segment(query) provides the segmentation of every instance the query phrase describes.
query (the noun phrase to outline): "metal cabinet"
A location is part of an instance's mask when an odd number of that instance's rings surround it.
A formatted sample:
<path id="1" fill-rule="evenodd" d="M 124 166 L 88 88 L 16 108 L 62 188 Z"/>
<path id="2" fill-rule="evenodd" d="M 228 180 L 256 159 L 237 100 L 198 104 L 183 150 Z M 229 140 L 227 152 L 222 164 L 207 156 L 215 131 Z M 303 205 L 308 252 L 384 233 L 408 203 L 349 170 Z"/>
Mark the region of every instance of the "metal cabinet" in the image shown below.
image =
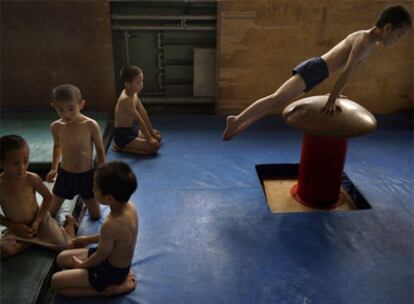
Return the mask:
<path id="1" fill-rule="evenodd" d="M 115 71 L 118 93 L 122 88 L 119 77 L 119 72 L 122 67 L 128 64 L 138 65 L 144 71 L 144 88 L 141 95 L 160 99 L 165 101 L 175 100 L 179 97 L 187 102 L 199 102 L 200 97 L 214 102 L 214 96 L 194 96 L 194 70 L 198 73 L 206 73 L 200 79 L 215 83 L 215 67 L 210 66 L 216 63 L 210 61 L 195 65 L 194 58 L 195 48 L 215 50 L 216 46 L 216 23 L 217 5 L 216 1 L 189 0 L 181 1 L 176 0 L 166 1 L 128 1 L 112 0 L 110 3 Z M 201 70 L 207 66 L 206 71 Z M 212 95 L 211 89 L 208 94 Z"/>

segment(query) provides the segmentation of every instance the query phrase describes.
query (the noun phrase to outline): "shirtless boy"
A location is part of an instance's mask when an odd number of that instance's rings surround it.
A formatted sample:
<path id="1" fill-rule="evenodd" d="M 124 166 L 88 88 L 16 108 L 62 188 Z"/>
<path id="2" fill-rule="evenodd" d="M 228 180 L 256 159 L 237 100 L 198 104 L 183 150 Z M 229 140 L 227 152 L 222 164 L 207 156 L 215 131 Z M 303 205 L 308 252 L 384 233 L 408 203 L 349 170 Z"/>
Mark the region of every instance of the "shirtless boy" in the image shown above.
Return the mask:
<path id="1" fill-rule="evenodd" d="M 27 171 L 30 151 L 29 147 L 24 139 L 17 135 L 7 135 L 0 138 L 0 158 L 3 171 L 0 175 L 0 205 L 5 216 L 0 215 L 0 224 L 8 228 L 0 240 L 1 258 L 6 258 L 15 255 L 36 244 L 56 251 L 60 251 L 67 248 L 71 240 L 75 234 L 73 217 L 69 215 L 65 216 L 67 220 L 65 228 L 60 227 L 58 223 L 51 217 L 48 211 L 52 200 L 52 195 L 48 188 L 44 185 L 41 179 L 37 174 Z M 36 199 L 36 191 L 43 197 L 42 205 L 39 206 Z"/>
<path id="2" fill-rule="evenodd" d="M 328 99 L 322 111 L 330 115 L 342 109 L 334 103 L 352 76 L 366 59 L 369 54 L 380 44 L 386 47 L 398 41 L 411 28 L 411 17 L 404 7 L 398 5 L 387 8 L 383 11 L 375 25 L 371 28 L 367 30 L 362 30 L 352 33 L 326 53 L 320 57 L 312 58 L 301 63 L 293 69 L 293 76 L 289 79 L 276 91 L 270 95 L 257 100 L 237 116 L 227 116 L 227 125 L 223 135 L 223 140 L 229 140 L 255 122 L 271 112 L 274 108 L 283 106 L 290 101 L 301 96 L 303 92 L 307 92 L 337 71 L 343 68 L 342 72 L 332 89 Z"/>
<path id="3" fill-rule="evenodd" d="M 129 292 L 135 288 L 136 284 L 135 276 L 130 270 L 138 233 L 138 216 L 135 208 L 129 200 L 137 187 L 136 177 L 129 167 L 124 162 L 111 162 L 101 166 L 95 171 L 94 188 L 95 194 L 101 203 L 110 206 L 110 213 L 102 225 L 100 234 L 87 237 L 83 236 L 73 239 L 72 247 L 84 247 L 92 243 L 98 243 L 97 248 L 79 248 L 66 250 L 57 256 L 57 264 L 63 268 L 74 268 L 69 270 L 64 270 L 54 274 L 52 278 L 52 288 L 61 295 L 69 297 L 94 296 L 100 295 L 105 296 Z"/>
<path id="4" fill-rule="evenodd" d="M 127 66 L 121 70 L 121 79 L 124 85 L 124 89 L 119 96 L 115 110 L 115 128 L 113 133 L 114 141 L 112 148 L 115 152 L 119 151 L 140 154 L 153 154 L 157 152 L 160 146 L 161 136 L 160 132 L 152 127 L 147 113 L 142 104 L 138 95 L 142 91 L 144 76 L 142 70 L 135 66 Z M 139 133 L 133 126 L 134 121 L 138 123 L 140 128 Z"/>
<path id="5" fill-rule="evenodd" d="M 52 167 L 46 178 L 47 182 L 52 182 L 57 174 L 56 182 L 53 189 L 54 197 L 50 211 L 51 215 L 55 216 L 60 208 L 65 199 L 71 199 L 78 194 L 84 199 L 91 219 L 98 219 L 100 216 L 100 207 L 94 196 L 93 189 L 93 176 L 94 172 L 93 155 L 93 145 L 95 145 L 97 160 L 97 164 L 103 164 L 105 161 L 105 153 L 100 128 L 96 121 L 80 113 L 86 102 L 82 98 L 80 90 L 76 86 L 69 84 L 64 84 L 54 88 L 52 95 L 53 100 L 52 105 L 56 111 L 60 119 L 52 123 L 50 126 L 54 141 Z"/>

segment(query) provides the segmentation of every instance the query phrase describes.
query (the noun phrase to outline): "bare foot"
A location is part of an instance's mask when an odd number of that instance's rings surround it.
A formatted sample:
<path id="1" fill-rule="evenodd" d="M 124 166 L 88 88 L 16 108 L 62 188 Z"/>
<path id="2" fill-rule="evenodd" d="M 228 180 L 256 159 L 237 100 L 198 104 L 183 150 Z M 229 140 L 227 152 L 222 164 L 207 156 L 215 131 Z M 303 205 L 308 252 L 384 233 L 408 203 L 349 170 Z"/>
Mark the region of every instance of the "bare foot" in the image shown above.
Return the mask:
<path id="1" fill-rule="evenodd" d="M 131 271 L 130 271 L 126 279 L 122 284 L 116 285 L 111 285 L 106 288 L 104 292 L 104 295 L 108 296 L 122 294 L 128 293 L 132 291 L 136 288 L 137 282 L 135 274 Z"/>
<path id="2" fill-rule="evenodd" d="M 66 221 L 66 225 L 65 223 L 64 229 L 68 235 L 72 238 L 76 235 L 76 232 L 79 227 L 75 220 L 71 214 L 67 214 L 65 215 Z"/>
<path id="3" fill-rule="evenodd" d="M 229 140 L 235 135 L 234 132 L 236 120 L 237 117 L 235 116 L 228 116 L 226 120 L 226 128 L 223 134 L 223 140 Z"/>
<path id="4" fill-rule="evenodd" d="M 120 146 L 119 148 L 115 143 L 112 143 L 111 147 L 112 149 L 112 151 L 116 152 L 120 152 L 121 150 Z"/>
<path id="5" fill-rule="evenodd" d="M 161 134 L 161 132 L 155 129 L 153 129 L 155 139 L 160 142 L 162 137 Z"/>

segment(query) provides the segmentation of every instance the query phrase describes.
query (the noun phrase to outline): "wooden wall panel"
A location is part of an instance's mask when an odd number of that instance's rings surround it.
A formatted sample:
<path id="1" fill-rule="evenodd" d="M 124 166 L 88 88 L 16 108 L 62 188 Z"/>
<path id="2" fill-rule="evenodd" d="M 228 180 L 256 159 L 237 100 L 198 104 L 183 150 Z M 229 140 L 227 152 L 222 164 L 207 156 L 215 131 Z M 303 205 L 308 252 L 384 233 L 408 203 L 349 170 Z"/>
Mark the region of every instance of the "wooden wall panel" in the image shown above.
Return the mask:
<path id="1" fill-rule="evenodd" d="M 345 0 L 338 1 L 330 0 L 221 0 L 218 9 L 218 80 L 216 113 L 221 114 L 238 113 L 255 100 L 273 92 L 286 80 L 290 77 L 292 68 L 305 59 L 323 54 L 350 33 L 362 29 L 368 29 L 375 23 L 380 12 L 387 6 L 399 3 L 414 12 L 414 5 L 412 1 Z M 413 30 L 398 43 L 387 48 L 379 47 L 361 67 L 359 71 L 344 90 L 344 94 L 361 104 L 374 113 L 390 113 L 413 107 Z M 308 95 L 324 94 L 330 91 L 339 74 L 337 72 L 321 85 L 311 91 Z M 283 107 L 274 111 L 280 113 Z"/>
<path id="2" fill-rule="evenodd" d="M 112 44 L 109 11 L 109 5 L 107 1 L 2 1 L 1 6 L 1 108 L 18 108 L 49 107 L 51 90 L 54 86 L 64 83 L 72 83 L 78 86 L 87 102 L 87 108 L 113 112 L 113 108 L 116 101 L 112 52 Z"/>

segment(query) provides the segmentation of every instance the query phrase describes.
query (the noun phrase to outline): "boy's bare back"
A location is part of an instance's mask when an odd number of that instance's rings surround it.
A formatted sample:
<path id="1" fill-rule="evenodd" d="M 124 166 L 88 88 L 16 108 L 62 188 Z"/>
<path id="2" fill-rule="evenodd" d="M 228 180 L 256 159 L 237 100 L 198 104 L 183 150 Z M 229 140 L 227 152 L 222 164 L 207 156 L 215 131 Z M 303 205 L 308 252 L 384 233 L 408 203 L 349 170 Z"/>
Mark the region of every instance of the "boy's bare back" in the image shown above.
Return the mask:
<path id="1" fill-rule="evenodd" d="M 115 127 L 124 128 L 128 128 L 132 127 L 134 120 L 133 109 L 137 109 L 137 105 L 140 101 L 137 93 L 134 93 L 132 97 L 128 96 L 124 89 L 119 97 L 115 110 Z"/>
<path id="2" fill-rule="evenodd" d="M 99 136 L 100 132 L 99 126 L 96 121 L 82 114 L 81 116 L 76 122 L 65 122 L 64 120 L 60 119 L 51 124 L 51 130 L 56 144 L 57 143 L 62 152 L 62 157 L 61 166 L 66 170 L 72 172 L 84 172 L 90 170 L 93 166 L 93 150 L 94 136 Z"/>
<path id="3" fill-rule="evenodd" d="M 137 239 L 138 231 L 138 216 L 135 207 L 129 201 L 124 207 L 121 213 L 117 215 L 110 213 L 110 214 L 102 225 L 100 239 L 101 237 L 100 244 L 102 239 L 106 239 L 114 243 L 107 260 L 114 266 L 120 268 L 127 267 L 131 264 Z"/>
<path id="4" fill-rule="evenodd" d="M 6 218 L 16 223 L 27 225 L 31 225 L 34 221 L 37 215 L 39 209 L 36 198 L 34 184 L 37 182 L 41 182 L 40 177 L 33 173 L 28 172 L 24 178 L 9 180 L 5 179 L 4 174 L 0 174 L 0 204 Z"/>
<path id="5" fill-rule="evenodd" d="M 327 63 L 330 74 L 332 74 L 346 65 L 346 63 L 354 60 L 357 67 L 370 53 L 374 49 L 375 45 L 375 41 L 370 39 L 369 30 L 361 30 L 350 34 L 321 57 Z"/>

